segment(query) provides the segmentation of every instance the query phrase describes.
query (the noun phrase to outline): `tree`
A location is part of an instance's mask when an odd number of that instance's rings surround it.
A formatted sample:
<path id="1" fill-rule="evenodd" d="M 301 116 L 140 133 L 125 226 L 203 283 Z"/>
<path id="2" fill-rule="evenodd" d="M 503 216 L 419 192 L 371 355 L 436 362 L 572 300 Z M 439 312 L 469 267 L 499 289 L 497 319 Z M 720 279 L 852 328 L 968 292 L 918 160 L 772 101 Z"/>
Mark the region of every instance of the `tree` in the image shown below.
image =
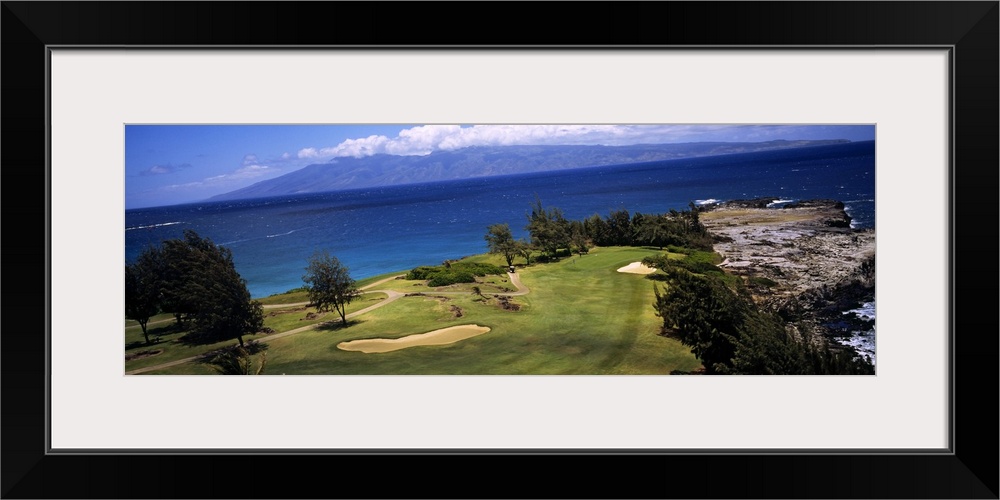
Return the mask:
<path id="1" fill-rule="evenodd" d="M 533 244 L 526 240 L 520 239 L 517 243 L 518 254 L 526 259 L 526 265 L 530 265 L 532 263 L 530 261 L 531 257 L 537 249 Z"/>
<path id="2" fill-rule="evenodd" d="M 203 291 L 199 286 L 201 279 L 201 265 L 205 258 L 205 253 L 213 250 L 214 244 L 202 238 L 194 231 L 186 230 L 182 239 L 172 239 L 163 241 L 160 253 L 159 279 L 161 286 L 161 308 L 174 314 L 178 325 L 182 324 L 185 318 L 192 318 L 201 305 L 199 296 Z"/>
<path id="3" fill-rule="evenodd" d="M 182 313 L 193 319 L 192 333 L 209 341 L 229 339 L 238 339 L 240 346 L 244 345 L 242 336 L 256 334 L 263 326 L 263 315 L 261 303 L 252 299 L 244 280 L 235 269 L 230 249 L 216 245 L 210 239 L 200 237 L 195 231 L 185 230 L 183 239 L 166 240 L 163 244 L 161 267 L 161 283 L 164 300 L 163 307 L 179 317 Z"/>
<path id="4" fill-rule="evenodd" d="M 612 245 L 631 245 L 633 242 L 633 235 L 632 220 L 629 212 L 625 209 L 611 211 L 607 221 L 607 225 L 608 237 Z"/>
<path id="5" fill-rule="evenodd" d="M 488 231 L 484 238 L 487 242 L 490 254 L 501 254 L 505 258 L 508 267 L 513 266 L 513 258 L 519 254 L 518 245 L 511 232 L 509 224 L 503 223 L 488 226 Z"/>
<path id="6" fill-rule="evenodd" d="M 311 304 L 322 312 L 330 311 L 331 305 L 340 315 L 343 323 L 346 324 L 346 306 L 361 294 L 354 281 L 350 276 L 347 268 L 335 257 L 330 255 L 325 251 L 315 253 L 311 258 L 305 274 L 302 279 L 308 286 L 308 292 Z"/>
<path id="7" fill-rule="evenodd" d="M 236 338 L 243 346 L 243 336 L 257 333 L 263 326 L 262 304 L 252 300 L 244 279 L 237 272 L 229 249 L 215 245 L 211 240 L 201 237 L 193 230 L 186 230 L 182 239 L 165 240 L 161 247 L 146 249 L 133 264 L 126 264 L 125 299 L 126 317 L 139 321 L 148 344 L 149 340 L 146 326 L 149 317 L 159 310 L 173 312 L 180 325 L 183 319 L 193 319 L 192 337 L 212 341 Z"/>
<path id="8" fill-rule="evenodd" d="M 740 327 L 745 313 L 742 302 L 720 280 L 691 273 L 684 269 L 672 267 L 667 270 L 667 285 L 663 293 L 654 285 L 655 300 L 654 305 L 656 315 L 662 318 L 664 329 L 672 331 L 682 343 L 690 347 L 692 353 L 702 360 L 707 374 L 730 372 L 737 344 L 741 334 Z"/>
<path id="9" fill-rule="evenodd" d="M 191 296 L 198 305 L 194 315 L 194 331 L 210 338 L 227 339 L 237 338 L 240 346 L 244 346 L 243 335 L 253 335 L 263 328 L 263 315 L 261 302 L 252 300 L 245 280 L 236 271 L 231 252 L 228 248 L 217 246 L 208 239 L 197 239 L 196 235 L 192 247 L 196 266 L 192 269 L 194 277 L 190 284 Z"/>
<path id="10" fill-rule="evenodd" d="M 643 242 L 657 247 L 662 250 L 664 246 L 672 244 L 682 245 L 686 242 L 683 239 L 676 236 L 678 223 L 667 216 L 663 215 L 643 217 L 640 223 L 635 226 L 636 236 L 636 242 Z"/>
<path id="11" fill-rule="evenodd" d="M 706 228 L 701 224 L 699 216 L 700 208 L 693 203 L 695 202 L 689 202 L 689 210 L 686 215 L 687 215 L 689 226 L 688 225 L 689 232 L 697 234 L 703 234 L 706 232 Z"/>
<path id="12" fill-rule="evenodd" d="M 874 369 L 870 362 L 845 350 L 835 351 L 820 339 L 813 338 L 800 324 L 796 329 L 800 334 L 792 335 L 779 315 L 757 307 L 747 289 L 737 282 L 732 289 L 718 277 L 693 273 L 678 266 L 671 265 L 664 268 L 667 275 L 667 287 L 663 293 L 654 285 L 656 315 L 664 319 L 663 326 L 700 358 L 708 374 L 873 374 Z"/>
<path id="13" fill-rule="evenodd" d="M 267 351 L 261 348 L 258 342 L 254 341 L 245 346 L 239 346 L 229 349 L 224 349 L 213 357 L 209 361 L 219 374 L 228 375 L 259 375 L 263 373 L 266 367 L 267 359 L 266 355 Z M 259 351 L 259 362 L 255 370 L 254 365 L 253 355 Z"/>
<path id="14" fill-rule="evenodd" d="M 581 256 L 585 253 L 588 253 L 591 242 L 586 232 L 585 224 L 581 221 L 574 221 L 576 220 L 570 222 L 570 242 L 575 251 Z"/>
<path id="15" fill-rule="evenodd" d="M 612 244 L 609 237 L 609 230 L 607 222 L 598 214 L 594 214 L 589 218 L 584 221 L 584 226 L 586 234 L 589 236 L 593 243 L 599 246 L 611 246 Z"/>
<path id="16" fill-rule="evenodd" d="M 133 263 L 125 263 L 125 318 L 135 320 L 140 324 L 146 343 L 150 343 L 147 327 L 149 318 L 159 312 L 160 296 L 159 268 L 161 256 L 159 250 L 153 246 L 144 250 Z"/>
<path id="17" fill-rule="evenodd" d="M 531 212 L 528 216 L 528 224 L 525 228 L 530 232 L 532 243 L 551 257 L 555 257 L 558 249 L 570 246 L 570 234 L 569 221 L 565 219 L 560 209 L 554 208 L 547 210 L 543 207 L 540 199 L 536 197 L 536 200 Z"/>

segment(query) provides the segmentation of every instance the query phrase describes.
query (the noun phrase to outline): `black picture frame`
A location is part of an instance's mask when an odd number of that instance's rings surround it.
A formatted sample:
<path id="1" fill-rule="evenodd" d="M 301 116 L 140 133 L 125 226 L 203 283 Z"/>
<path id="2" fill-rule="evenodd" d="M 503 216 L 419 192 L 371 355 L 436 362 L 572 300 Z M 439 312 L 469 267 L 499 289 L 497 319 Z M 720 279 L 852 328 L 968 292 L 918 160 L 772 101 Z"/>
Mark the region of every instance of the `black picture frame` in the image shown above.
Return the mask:
<path id="1" fill-rule="evenodd" d="M 4 498 L 197 498 L 416 497 L 724 498 L 998 498 L 997 316 L 997 260 L 990 250 L 998 239 L 998 82 L 999 2 L 755 2 L 523 3 L 129 2 L 3 2 L 2 10 L 2 113 L 5 241 L 1 251 L 9 270 L 2 338 L 2 494 Z M 256 47 L 265 46 L 481 46 L 698 47 L 950 47 L 952 64 L 952 228 L 953 295 L 952 452 L 941 454 L 770 454 L 366 453 L 352 455 L 250 454 L 48 454 L 46 448 L 48 315 L 46 283 L 50 280 L 47 214 L 47 46 L 130 46 Z M 470 490 L 448 478 L 461 475 L 482 489 Z M 24 279 L 14 273 L 21 268 L 42 274 L 42 279 Z M 156 418 L 137 411 L 120 418 Z M 464 23 L 452 23 L 445 12 L 457 13 Z M 330 474 L 312 475 L 313 467 Z"/>

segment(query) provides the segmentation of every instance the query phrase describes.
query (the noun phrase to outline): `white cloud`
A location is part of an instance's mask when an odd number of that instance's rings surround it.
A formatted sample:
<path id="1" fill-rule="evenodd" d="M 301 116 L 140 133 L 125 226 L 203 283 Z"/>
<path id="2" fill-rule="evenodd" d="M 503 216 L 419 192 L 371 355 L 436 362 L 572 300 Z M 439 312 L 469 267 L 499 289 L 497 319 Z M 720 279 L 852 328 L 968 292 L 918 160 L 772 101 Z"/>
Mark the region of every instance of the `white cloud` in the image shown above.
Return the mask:
<path id="1" fill-rule="evenodd" d="M 279 172 L 280 170 L 268 166 L 255 164 L 250 164 L 242 167 L 232 172 L 208 177 L 200 181 L 196 181 L 182 184 L 175 184 L 166 186 L 163 188 L 169 191 L 184 190 L 201 189 L 230 186 L 252 179 Z M 248 155 L 249 158 L 254 155 Z"/>
<path id="2" fill-rule="evenodd" d="M 165 186 L 161 189 L 168 191 L 199 189 L 206 187 L 205 182 L 199 181 L 197 182 L 193 182 L 181 184 L 173 184 Z"/>
<path id="3" fill-rule="evenodd" d="M 385 153 L 387 144 L 390 143 L 390 139 L 381 135 L 372 135 L 366 138 L 352 139 L 346 140 L 334 147 L 328 148 L 324 148 L 319 151 L 319 156 L 326 157 L 344 157 L 348 156 L 357 157 L 371 156 L 377 154 Z"/>
<path id="4" fill-rule="evenodd" d="M 449 138 L 462 133 L 462 128 L 457 125 L 426 125 L 402 130 L 396 138 L 386 144 L 386 153 L 396 155 L 426 155 L 437 149 L 442 149 L 441 144 Z"/>
<path id="5" fill-rule="evenodd" d="M 243 160 L 243 167 L 238 169 L 232 173 L 217 177 L 234 180 L 241 179 L 249 179 L 259 177 L 268 173 L 276 171 L 267 166 L 259 164 L 258 157 L 254 154 L 246 154 Z"/>
<path id="6" fill-rule="evenodd" d="M 277 171 L 267 166 L 254 164 L 242 167 L 230 173 L 223 174 L 207 178 L 202 182 L 209 184 L 229 183 L 231 182 L 256 178 Z"/>
<path id="7" fill-rule="evenodd" d="M 447 137 L 439 144 L 441 149 L 451 150 L 474 146 L 539 145 L 554 144 L 613 144 L 624 135 L 636 135 L 634 132 L 630 133 L 627 126 L 605 125 L 478 125 L 461 129 Z"/>
<path id="8" fill-rule="evenodd" d="M 477 125 L 464 127 L 457 125 L 426 125 L 403 129 L 394 139 L 381 135 L 346 140 L 335 146 L 317 149 L 313 147 L 301 149 L 298 153 L 298 158 L 310 158 L 363 157 L 377 154 L 406 155 L 425 155 L 438 150 L 452 150 L 475 146 L 540 145 L 609 145 L 652 144 L 679 142 L 741 140 L 757 135 L 767 137 L 773 135 L 767 126 L 702 125 L 606 125 L 538 124 L 534 125 Z"/>
<path id="9" fill-rule="evenodd" d="M 138 174 L 142 176 L 170 174 L 192 166 L 188 163 L 185 163 L 177 165 L 169 164 L 161 164 L 155 165 L 147 169 L 140 171 Z"/>
<path id="10" fill-rule="evenodd" d="M 233 179 L 246 179 L 259 177 L 275 170 L 267 166 L 253 164 L 255 165 L 248 165 L 233 172 L 233 173 L 228 176 Z"/>

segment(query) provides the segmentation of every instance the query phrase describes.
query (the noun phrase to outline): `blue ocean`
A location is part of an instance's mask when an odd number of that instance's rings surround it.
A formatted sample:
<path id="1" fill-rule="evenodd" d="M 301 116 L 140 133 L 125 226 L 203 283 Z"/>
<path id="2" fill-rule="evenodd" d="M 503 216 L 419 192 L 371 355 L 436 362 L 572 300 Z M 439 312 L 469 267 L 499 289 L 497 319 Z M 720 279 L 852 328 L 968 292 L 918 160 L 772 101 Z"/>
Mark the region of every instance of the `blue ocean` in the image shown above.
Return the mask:
<path id="1" fill-rule="evenodd" d="M 523 228 L 536 195 L 546 208 L 559 207 L 568 219 L 580 219 L 621 209 L 649 214 L 684 209 L 692 202 L 775 196 L 787 200 L 825 198 L 843 200 L 856 228 L 875 227 L 875 142 L 869 141 L 794 149 L 631 164 L 441 182 L 234 201 L 209 202 L 129 210 L 125 211 L 125 258 L 131 262 L 146 245 L 158 245 L 163 239 L 180 238 L 187 228 L 231 250 L 237 270 L 246 281 L 253 297 L 259 298 L 300 287 L 308 258 L 317 250 L 326 250 L 347 266 L 355 279 L 427 265 L 487 251 L 484 235 L 489 224 L 508 222 L 517 237 L 528 237 Z"/>

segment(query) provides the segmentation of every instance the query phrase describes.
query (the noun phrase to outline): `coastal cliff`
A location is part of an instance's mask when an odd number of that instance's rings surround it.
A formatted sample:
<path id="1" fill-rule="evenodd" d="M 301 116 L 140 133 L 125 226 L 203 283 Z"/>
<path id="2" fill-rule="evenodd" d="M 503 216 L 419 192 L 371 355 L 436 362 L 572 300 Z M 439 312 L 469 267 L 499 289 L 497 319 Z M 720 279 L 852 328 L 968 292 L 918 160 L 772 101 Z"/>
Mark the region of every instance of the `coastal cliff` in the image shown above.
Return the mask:
<path id="1" fill-rule="evenodd" d="M 859 348 L 852 334 L 874 328 L 873 317 L 847 313 L 874 302 L 875 272 L 875 229 L 854 229 L 850 227 L 851 218 L 845 211 L 843 203 L 833 200 L 816 200 L 782 203 L 779 198 L 762 198 L 750 200 L 738 200 L 704 206 L 700 218 L 715 239 L 714 250 L 725 258 L 720 267 L 744 279 L 758 304 L 779 314 L 788 322 L 828 340 L 836 340 L 830 345 L 850 345 L 862 354 L 874 350 L 874 345 Z"/>

